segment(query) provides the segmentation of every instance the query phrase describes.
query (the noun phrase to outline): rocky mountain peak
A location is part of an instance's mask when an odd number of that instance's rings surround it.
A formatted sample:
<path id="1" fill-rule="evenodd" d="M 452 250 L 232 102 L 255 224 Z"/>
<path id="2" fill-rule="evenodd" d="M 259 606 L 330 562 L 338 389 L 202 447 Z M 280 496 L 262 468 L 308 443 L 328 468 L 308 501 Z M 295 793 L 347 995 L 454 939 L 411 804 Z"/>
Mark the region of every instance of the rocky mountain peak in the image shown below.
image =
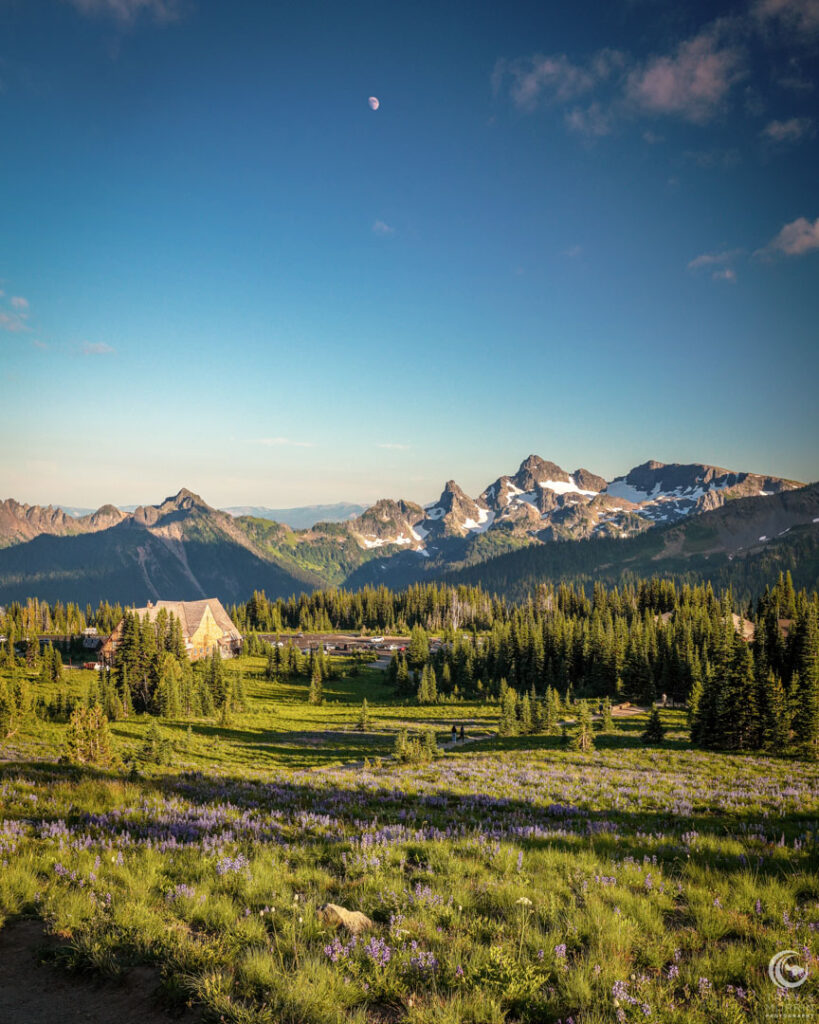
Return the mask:
<path id="1" fill-rule="evenodd" d="M 555 463 L 543 459 L 536 455 L 530 455 L 521 464 L 516 474 L 512 479 L 515 485 L 525 492 L 534 490 L 536 486 L 547 481 L 560 482 L 569 482 L 570 478 L 568 473 Z"/>

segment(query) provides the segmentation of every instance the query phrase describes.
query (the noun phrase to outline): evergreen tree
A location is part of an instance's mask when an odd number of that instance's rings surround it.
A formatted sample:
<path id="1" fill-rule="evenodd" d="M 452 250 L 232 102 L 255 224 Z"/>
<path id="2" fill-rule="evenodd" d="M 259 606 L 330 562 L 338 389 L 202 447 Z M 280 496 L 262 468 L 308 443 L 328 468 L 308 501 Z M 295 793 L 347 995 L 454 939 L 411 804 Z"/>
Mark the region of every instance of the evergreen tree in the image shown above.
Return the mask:
<path id="1" fill-rule="evenodd" d="M 429 760 L 435 759 L 438 755 L 439 751 L 435 734 L 434 729 L 428 728 L 424 730 L 422 745 L 423 755 L 424 759 Z"/>
<path id="2" fill-rule="evenodd" d="M 407 661 L 410 668 L 416 670 L 421 668 L 429 659 L 429 641 L 425 630 L 420 625 L 416 625 L 412 630 L 407 651 Z"/>
<path id="3" fill-rule="evenodd" d="M 763 740 L 766 748 L 775 753 L 781 753 L 786 749 L 790 736 L 790 718 L 785 690 L 779 677 L 771 671 L 768 675 L 766 689 L 766 711 Z"/>
<path id="4" fill-rule="evenodd" d="M 501 704 L 501 711 L 498 731 L 499 735 L 506 736 L 513 736 L 517 734 L 518 730 L 517 705 L 517 694 L 513 688 L 507 687 L 504 692 L 503 698 Z"/>
<path id="5" fill-rule="evenodd" d="M 575 749 L 582 752 L 588 752 L 594 750 L 594 740 L 592 718 L 590 710 L 587 701 L 581 701 L 578 709 L 577 728 L 573 744 Z"/>
<path id="6" fill-rule="evenodd" d="M 611 733 L 615 731 L 615 725 L 612 714 L 612 705 L 609 697 L 605 697 L 602 702 L 601 708 L 600 731 L 605 734 Z"/>
<path id="7" fill-rule="evenodd" d="M 360 731 L 367 731 L 369 728 L 369 716 L 368 705 L 366 697 L 362 702 L 357 724 L 357 729 Z"/>
<path id="8" fill-rule="evenodd" d="M 219 724 L 223 727 L 229 727 L 232 723 L 233 701 L 234 701 L 232 680 L 228 679 L 226 682 L 224 695 L 220 710 Z"/>
<path id="9" fill-rule="evenodd" d="M 113 757 L 108 722 L 98 704 L 90 708 L 78 707 L 72 712 L 66 735 L 66 749 L 69 758 L 79 764 L 93 764 L 105 767 L 111 764 Z"/>
<path id="10" fill-rule="evenodd" d="M 312 705 L 320 705 L 323 701 L 323 691 L 322 678 L 320 666 L 316 664 L 313 669 L 308 694 L 308 702 Z"/>
<path id="11" fill-rule="evenodd" d="M 659 711 L 656 707 L 653 707 L 646 728 L 642 735 L 643 742 L 647 744 L 657 744 L 662 743 L 665 735 L 665 728 L 662 722 Z"/>

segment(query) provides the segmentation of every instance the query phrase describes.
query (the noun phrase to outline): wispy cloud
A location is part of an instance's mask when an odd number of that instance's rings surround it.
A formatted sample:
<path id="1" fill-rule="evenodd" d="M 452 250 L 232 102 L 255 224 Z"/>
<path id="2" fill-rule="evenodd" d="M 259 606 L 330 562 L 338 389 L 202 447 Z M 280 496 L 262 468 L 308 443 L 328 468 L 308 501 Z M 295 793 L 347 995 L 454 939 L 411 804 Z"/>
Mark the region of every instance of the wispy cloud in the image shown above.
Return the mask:
<path id="1" fill-rule="evenodd" d="M 408 444 L 396 443 L 378 443 L 376 446 L 381 449 L 406 451 L 412 447 Z"/>
<path id="2" fill-rule="evenodd" d="M 29 329 L 25 323 L 24 315 L 14 312 L 9 312 L 0 310 L 0 330 L 15 333 L 24 331 Z"/>
<path id="3" fill-rule="evenodd" d="M 819 32 L 819 0 L 758 0 L 753 6 L 753 13 L 759 22 L 763 24 L 774 24 L 798 36 L 810 36 Z"/>
<path id="4" fill-rule="evenodd" d="M 744 59 L 741 51 L 732 44 L 723 42 L 722 26 L 713 26 L 681 44 L 673 54 L 651 58 L 642 68 L 634 70 L 629 76 L 626 90 L 628 98 L 642 111 L 659 115 L 674 115 L 695 123 L 705 123 L 723 108 L 731 87 L 745 75 Z"/>
<path id="5" fill-rule="evenodd" d="M 394 234 L 395 230 L 394 228 L 382 220 L 378 219 L 373 223 L 371 231 L 375 234 L 381 236 L 388 236 Z"/>
<path id="6" fill-rule="evenodd" d="M 565 121 L 569 129 L 588 138 L 599 138 L 610 134 L 612 130 L 612 114 L 595 101 L 584 108 L 576 107 L 565 114 Z"/>
<path id="7" fill-rule="evenodd" d="M 755 254 L 762 257 L 769 257 L 778 255 L 793 256 L 800 256 L 819 249 L 819 217 L 813 222 L 804 217 L 800 217 L 783 226 L 774 238 L 762 249 Z"/>
<path id="8" fill-rule="evenodd" d="M 302 441 L 280 436 L 275 437 L 269 437 L 254 439 L 252 443 L 254 443 L 269 447 L 291 447 L 308 448 L 315 447 L 313 442 Z"/>
<path id="9" fill-rule="evenodd" d="M 814 135 L 814 124 L 811 118 L 805 117 L 793 117 L 786 120 L 773 120 L 767 124 L 760 134 L 766 141 L 776 143 L 791 143 Z"/>
<path id="10" fill-rule="evenodd" d="M 705 271 L 710 272 L 711 280 L 732 283 L 736 283 L 737 277 L 733 264 L 745 254 L 743 249 L 734 249 L 730 250 L 721 250 L 703 253 L 691 260 L 686 267 L 693 272 Z"/>
<path id="11" fill-rule="evenodd" d="M 562 251 L 562 255 L 563 255 L 571 259 L 579 258 L 583 252 L 583 247 L 579 244 L 575 244 Z"/>
<path id="12" fill-rule="evenodd" d="M 122 23 L 131 23 L 143 14 L 160 22 L 169 22 L 177 19 L 182 13 L 182 0 L 65 0 L 82 14 L 90 16 L 105 16 L 113 18 Z"/>
<path id="13" fill-rule="evenodd" d="M 116 350 L 111 346 L 102 342 L 95 343 L 86 341 L 82 346 L 82 354 L 86 356 L 101 356 L 113 354 Z"/>
<path id="14" fill-rule="evenodd" d="M 729 267 L 716 270 L 711 274 L 712 280 L 719 281 L 724 281 L 730 283 L 736 283 L 737 279 L 736 271 Z"/>
<path id="15" fill-rule="evenodd" d="M 496 95 L 507 89 L 512 102 L 520 109 L 530 111 L 545 103 L 571 101 L 591 91 L 595 86 L 617 73 L 625 64 L 625 56 L 617 50 L 603 49 L 582 64 L 575 63 L 564 54 L 545 55 L 537 54 L 512 60 L 502 59 L 496 62 L 492 77 L 493 90 Z"/>
<path id="16" fill-rule="evenodd" d="M 26 322 L 29 314 L 29 302 L 21 296 L 13 296 L 8 299 L 10 309 L 0 309 L 0 330 L 12 333 L 17 333 L 31 330 Z M 0 299 L 6 294 L 0 290 Z"/>

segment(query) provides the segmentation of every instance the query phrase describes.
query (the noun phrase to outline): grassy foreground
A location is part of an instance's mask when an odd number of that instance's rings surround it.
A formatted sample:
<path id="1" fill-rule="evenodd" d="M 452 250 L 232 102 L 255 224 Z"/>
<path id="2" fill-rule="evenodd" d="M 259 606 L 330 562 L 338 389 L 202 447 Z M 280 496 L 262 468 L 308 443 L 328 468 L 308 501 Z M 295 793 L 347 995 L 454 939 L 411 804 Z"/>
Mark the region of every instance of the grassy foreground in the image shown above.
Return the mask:
<path id="1" fill-rule="evenodd" d="M 169 1006 L 195 1000 L 214 1021 L 296 1024 L 327 1022 L 612 1022 L 718 1022 L 813 1019 L 816 930 L 819 926 L 819 765 L 764 757 L 713 755 L 689 750 L 681 712 L 664 713 L 669 735 L 662 747 L 645 748 L 638 739 L 645 720 L 629 719 L 587 755 L 562 749 L 558 737 L 489 738 L 448 752 L 428 765 L 402 766 L 385 759 L 396 731 L 405 723 L 434 724 L 443 742 L 451 721 L 466 722 L 468 734 L 493 730 L 497 705 L 399 706 L 375 671 L 327 686 L 322 707 L 305 704 L 306 686 L 272 684 L 261 678 L 261 662 L 245 659 L 229 667 L 243 672 L 248 708 L 223 729 L 208 721 L 162 723 L 161 730 L 177 742 L 172 766 L 131 775 L 56 765 L 64 725 L 35 721 L 7 741 L 0 770 L 0 920 L 36 915 L 65 940 L 60 957 L 69 966 L 115 975 L 142 961 L 159 965 Z M 315 910 L 327 901 L 365 912 L 375 926 L 356 940 L 321 923 Z M 768 980 L 767 961 L 779 950 L 795 950 L 809 974 L 806 984 L 785 992 Z M 117 750 L 128 761 L 143 745 L 151 720 L 133 719 L 111 725 Z M 370 704 L 372 732 L 353 729 L 363 696 Z"/>

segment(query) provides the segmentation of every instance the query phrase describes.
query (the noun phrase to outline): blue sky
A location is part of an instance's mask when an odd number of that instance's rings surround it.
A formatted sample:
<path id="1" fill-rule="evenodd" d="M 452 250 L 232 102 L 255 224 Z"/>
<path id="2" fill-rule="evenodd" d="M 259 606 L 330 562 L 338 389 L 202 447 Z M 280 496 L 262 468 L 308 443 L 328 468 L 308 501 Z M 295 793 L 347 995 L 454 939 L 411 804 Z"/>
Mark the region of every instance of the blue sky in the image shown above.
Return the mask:
<path id="1" fill-rule="evenodd" d="M 473 494 L 534 451 L 572 470 L 581 465 L 610 478 L 647 459 L 697 461 L 809 480 L 819 479 L 819 188 L 819 0 L 755 0 L 729 5 L 617 0 L 604 3 L 290 4 L 204 0 L 0 0 L 0 196 L 0 498 L 85 505 L 157 501 L 185 485 L 215 504 L 290 504 L 399 497 L 431 501 L 451 476 Z"/>

